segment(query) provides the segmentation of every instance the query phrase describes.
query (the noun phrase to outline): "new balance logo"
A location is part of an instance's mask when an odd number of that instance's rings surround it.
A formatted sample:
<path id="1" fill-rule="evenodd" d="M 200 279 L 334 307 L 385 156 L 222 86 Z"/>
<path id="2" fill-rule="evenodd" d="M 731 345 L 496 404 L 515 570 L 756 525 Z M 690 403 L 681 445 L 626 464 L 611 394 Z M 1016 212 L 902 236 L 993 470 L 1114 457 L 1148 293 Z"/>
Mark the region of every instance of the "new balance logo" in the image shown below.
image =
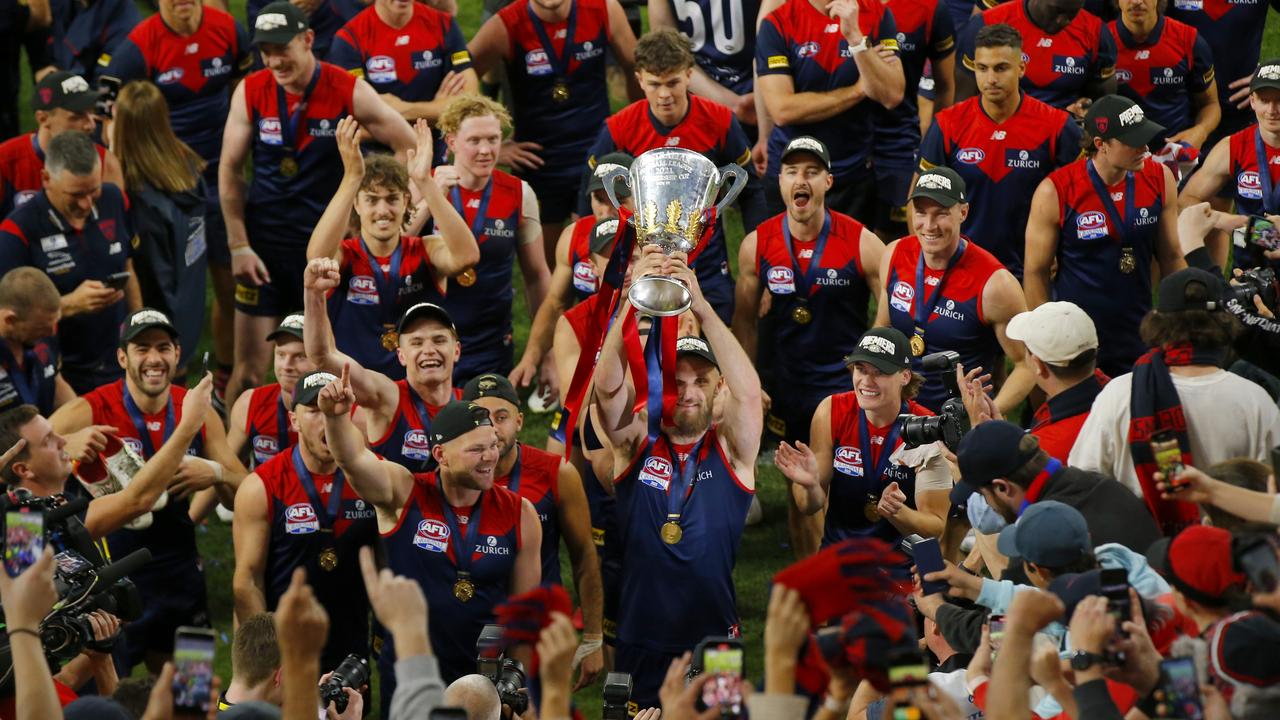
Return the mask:
<path id="1" fill-rule="evenodd" d="M 1006 130 L 997 130 L 992 133 L 990 140 L 1004 140 L 1006 137 Z"/>
<path id="2" fill-rule="evenodd" d="M 1052 47 L 1053 43 L 1052 38 L 1040 38 L 1037 44 L 1037 47 L 1044 48 Z"/>

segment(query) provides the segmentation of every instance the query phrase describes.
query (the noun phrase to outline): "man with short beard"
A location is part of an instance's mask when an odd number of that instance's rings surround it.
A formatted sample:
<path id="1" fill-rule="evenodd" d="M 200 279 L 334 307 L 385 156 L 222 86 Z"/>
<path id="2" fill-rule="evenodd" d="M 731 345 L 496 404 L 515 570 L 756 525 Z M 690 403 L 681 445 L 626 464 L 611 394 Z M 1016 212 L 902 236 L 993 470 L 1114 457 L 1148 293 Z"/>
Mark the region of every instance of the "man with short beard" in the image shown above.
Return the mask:
<path id="1" fill-rule="evenodd" d="M 227 505 L 231 505 L 235 490 L 247 472 L 227 446 L 222 421 L 212 410 L 206 410 L 203 429 L 192 442 L 187 457 L 169 484 L 169 499 L 165 507 L 154 512 L 151 526 L 141 530 L 122 529 L 107 539 L 113 556 L 120 557 L 142 546 L 152 549 L 152 561 L 132 577 L 142 594 L 145 610 L 142 617 L 125 628 L 118 662 L 128 669 L 145 659 L 153 671 L 160 656 L 171 654 L 173 630 L 182 625 L 208 625 L 204 575 L 196 547 L 194 525 L 189 515 L 188 496 L 212 486 Z M 117 358 L 126 378 L 100 387 L 60 408 L 50 419 L 56 432 L 66 434 L 94 425 L 114 426 L 120 438 L 144 460 L 151 458 L 181 423 L 180 411 L 187 389 L 172 383 L 181 351 L 177 330 L 163 313 L 147 307 L 128 316 L 123 326 Z"/>
<path id="2" fill-rule="evenodd" d="M 55 337 L 60 316 L 60 297 L 56 287 L 45 273 L 34 267 L 18 267 L 4 274 L 0 281 L 0 371 L 0 412 L 25 403 L 34 405 L 46 416 L 52 414 L 57 407 L 75 398 L 75 393 L 58 372 L 61 362 Z"/>
<path id="3" fill-rule="evenodd" d="M 681 252 L 665 257 L 658 247 L 650 244 L 632 270 L 636 278 L 661 274 L 677 279 L 690 289 L 692 312 L 707 338 L 683 337 L 676 341 L 675 389 L 676 402 L 669 425 L 645 409 L 633 413 L 634 386 L 628 379 L 623 327 L 632 323 L 615 322 L 606 336 L 594 374 L 594 396 L 613 455 L 614 486 L 623 557 L 615 668 L 633 674 L 633 700 L 643 707 L 656 705 L 658 689 L 672 662 L 708 635 L 738 635 L 740 631 L 732 574 L 745 521 L 755 488 L 755 465 L 763 422 L 761 385 L 750 360 L 700 290 L 698 279 Z M 712 425 L 713 408 L 719 394 L 727 388 L 721 423 Z M 629 299 L 622 302 L 619 318 L 633 312 Z M 661 591 L 654 592 L 654 578 L 661 578 Z"/>

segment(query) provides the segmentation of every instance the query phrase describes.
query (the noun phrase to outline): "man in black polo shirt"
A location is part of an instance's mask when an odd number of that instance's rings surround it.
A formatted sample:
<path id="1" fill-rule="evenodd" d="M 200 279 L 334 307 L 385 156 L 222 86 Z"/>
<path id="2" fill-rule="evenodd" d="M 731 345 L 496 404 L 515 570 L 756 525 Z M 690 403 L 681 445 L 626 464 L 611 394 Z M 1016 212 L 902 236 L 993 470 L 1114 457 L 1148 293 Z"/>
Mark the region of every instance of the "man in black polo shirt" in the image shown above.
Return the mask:
<path id="1" fill-rule="evenodd" d="M 55 335 L 60 312 L 60 296 L 52 281 L 41 270 L 31 267 L 20 267 L 9 271 L 0 278 L 0 412 L 26 403 L 36 406 L 43 415 L 49 416 L 59 406 L 75 397 L 75 393 L 59 374 L 61 360 Z"/>

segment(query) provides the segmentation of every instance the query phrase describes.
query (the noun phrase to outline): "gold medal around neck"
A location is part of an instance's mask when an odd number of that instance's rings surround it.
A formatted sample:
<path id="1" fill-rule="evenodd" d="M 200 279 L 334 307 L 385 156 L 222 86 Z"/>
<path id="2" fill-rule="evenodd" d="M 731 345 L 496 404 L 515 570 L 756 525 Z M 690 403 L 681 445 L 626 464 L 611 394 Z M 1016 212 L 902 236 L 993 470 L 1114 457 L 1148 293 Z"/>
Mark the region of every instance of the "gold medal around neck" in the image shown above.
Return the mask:
<path id="1" fill-rule="evenodd" d="M 878 498 L 869 495 L 867 501 L 864 506 L 864 517 L 870 522 L 878 522 L 881 518 L 878 508 Z"/>
<path id="2" fill-rule="evenodd" d="M 389 352 L 394 352 L 398 346 L 398 333 L 394 330 L 386 330 L 380 337 L 382 348 Z"/>
<path id="3" fill-rule="evenodd" d="M 922 335 L 916 334 L 911 337 L 909 343 L 912 354 L 916 357 L 920 357 L 924 355 L 926 348 L 926 344 Z"/>
<path id="4" fill-rule="evenodd" d="M 671 545 L 677 544 L 681 541 L 683 534 L 682 528 L 677 521 L 667 521 L 661 527 L 660 532 L 660 536 L 664 543 Z"/>
<path id="5" fill-rule="evenodd" d="M 568 101 L 570 97 L 570 93 L 568 85 L 563 81 L 557 81 L 552 89 L 551 94 L 552 99 L 557 103 L 563 103 Z"/>
<path id="6" fill-rule="evenodd" d="M 458 579 L 454 584 L 452 589 L 454 597 L 459 601 L 463 603 L 467 603 L 473 599 L 475 595 L 475 584 L 469 579 L 464 577 Z"/>
<path id="7" fill-rule="evenodd" d="M 1119 263 L 1119 268 L 1122 273 L 1127 274 L 1131 274 L 1136 270 L 1137 266 L 1136 258 L 1131 248 L 1126 247 L 1122 249 L 1122 254 Z"/>
<path id="8" fill-rule="evenodd" d="M 477 282 L 477 275 L 474 268 L 470 268 L 465 271 L 454 278 L 458 285 L 462 287 L 471 287 Z"/>
<path id="9" fill-rule="evenodd" d="M 791 318 L 795 323 L 802 325 L 806 325 L 813 321 L 813 317 L 812 312 L 804 305 L 798 305 L 792 309 Z"/>
<path id="10" fill-rule="evenodd" d="M 280 162 L 280 172 L 284 177 L 289 178 L 296 176 L 299 171 L 299 166 L 297 160 L 291 156 L 283 158 Z"/>
<path id="11" fill-rule="evenodd" d="M 337 553 L 333 548 L 326 548 L 319 553 L 318 562 L 321 569 L 327 572 L 332 572 L 338 566 L 339 560 Z"/>

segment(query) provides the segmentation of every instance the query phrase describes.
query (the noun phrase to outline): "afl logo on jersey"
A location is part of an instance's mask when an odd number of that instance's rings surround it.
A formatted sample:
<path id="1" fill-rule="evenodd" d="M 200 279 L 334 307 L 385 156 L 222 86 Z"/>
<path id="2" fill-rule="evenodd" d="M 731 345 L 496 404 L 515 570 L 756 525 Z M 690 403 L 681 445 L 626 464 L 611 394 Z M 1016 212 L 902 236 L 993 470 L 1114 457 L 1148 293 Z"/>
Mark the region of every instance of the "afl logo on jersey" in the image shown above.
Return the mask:
<path id="1" fill-rule="evenodd" d="M 525 56 L 526 67 L 526 71 L 529 75 L 538 76 L 551 74 L 553 70 L 546 52 L 541 48 L 528 51 Z"/>
<path id="2" fill-rule="evenodd" d="M 962 163 L 973 165 L 982 162 L 985 158 L 985 152 L 979 148 L 970 147 L 960 149 L 956 154 L 956 160 Z"/>
<path id="3" fill-rule="evenodd" d="M 1262 190 L 1259 175 L 1256 171 L 1242 171 L 1237 178 L 1237 192 L 1240 197 L 1248 199 L 1262 199 Z"/>
<path id="4" fill-rule="evenodd" d="M 774 266 L 769 269 L 767 273 L 767 282 L 769 291 L 776 294 L 791 294 L 795 292 L 794 274 L 791 268 L 783 266 Z"/>
<path id="5" fill-rule="evenodd" d="M 352 303 L 360 305 L 375 305 L 380 303 L 376 283 L 372 276 L 364 275 L 358 275 L 350 277 L 347 300 Z"/>
<path id="6" fill-rule="evenodd" d="M 254 453 L 256 462 L 261 463 L 268 460 L 279 452 L 278 442 L 276 438 L 265 435 L 259 435 L 254 438 L 253 443 Z"/>
<path id="7" fill-rule="evenodd" d="M 863 477 L 863 464 L 860 449 L 850 446 L 840 446 L 836 448 L 833 459 L 833 466 L 835 470 L 852 476 L 859 477 Z"/>
<path id="8" fill-rule="evenodd" d="M 573 284 L 576 290 L 586 293 L 593 293 L 597 291 L 597 277 L 591 263 L 584 261 L 580 261 L 574 264 L 573 275 Z"/>
<path id="9" fill-rule="evenodd" d="M 799 58 L 809 58 L 817 55 L 820 50 L 820 46 L 818 42 L 810 41 L 797 46 L 796 53 Z"/>
<path id="10" fill-rule="evenodd" d="M 424 550 L 441 553 L 446 552 L 448 540 L 450 536 L 450 529 L 445 523 L 434 519 L 424 519 L 418 525 L 413 541 L 413 545 Z"/>
<path id="11" fill-rule="evenodd" d="M 1080 240 L 1090 240 L 1102 238 L 1108 236 L 1108 230 L 1106 216 L 1101 211 L 1091 211 L 1080 214 L 1076 219 L 1077 233 Z"/>
<path id="12" fill-rule="evenodd" d="M 646 485 L 665 492 L 669 487 L 672 471 L 672 465 L 668 460 L 658 457 L 650 457 L 646 461 L 639 475 L 639 480 Z"/>
<path id="13" fill-rule="evenodd" d="M 381 83 L 392 82 L 397 79 L 394 58 L 384 55 L 370 57 L 366 63 L 366 77 L 370 83 Z"/>
<path id="14" fill-rule="evenodd" d="M 430 452 L 430 445 L 426 433 L 420 429 L 410 429 L 404 436 L 401 450 L 401 454 L 407 458 L 419 461 L 426 461 L 431 457 Z"/>
<path id="15" fill-rule="evenodd" d="M 1120 84 L 1128 84 L 1132 79 L 1132 74 L 1130 70 L 1122 68 L 1116 68 L 1115 72 L 1115 76 Z"/>
<path id="16" fill-rule="evenodd" d="M 317 516 L 312 506 L 308 503 L 299 503 L 288 506 L 284 513 L 286 533 L 291 534 L 311 534 L 319 531 L 319 524 Z"/>
<path id="17" fill-rule="evenodd" d="M 909 284 L 904 281 L 898 281 L 894 286 L 890 301 L 891 307 L 901 312 L 910 312 L 911 305 L 915 294 L 915 289 Z"/>
<path id="18" fill-rule="evenodd" d="M 182 68 L 178 67 L 167 70 L 159 74 L 156 78 L 156 84 L 163 85 L 173 84 L 179 82 L 184 77 L 184 72 Z"/>
<path id="19" fill-rule="evenodd" d="M 282 145 L 283 143 L 281 124 L 277 117 L 264 117 L 258 120 L 259 130 L 259 140 L 263 143 L 269 145 Z"/>

